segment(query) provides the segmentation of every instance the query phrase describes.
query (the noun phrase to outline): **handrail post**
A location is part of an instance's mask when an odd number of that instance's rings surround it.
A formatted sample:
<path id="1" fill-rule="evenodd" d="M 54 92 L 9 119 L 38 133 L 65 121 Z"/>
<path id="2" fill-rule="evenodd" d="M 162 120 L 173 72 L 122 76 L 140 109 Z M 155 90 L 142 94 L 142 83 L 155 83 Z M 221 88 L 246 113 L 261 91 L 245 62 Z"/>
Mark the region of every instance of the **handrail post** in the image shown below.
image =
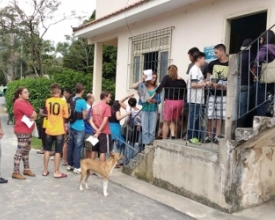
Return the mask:
<path id="1" fill-rule="evenodd" d="M 234 54 L 229 56 L 229 71 L 228 75 L 227 96 L 226 112 L 225 127 L 225 138 L 228 140 L 234 140 L 235 138 L 235 131 L 237 124 L 237 119 L 238 99 L 240 90 L 238 81 L 239 79 L 238 73 L 239 61 L 239 56 L 238 54 Z"/>

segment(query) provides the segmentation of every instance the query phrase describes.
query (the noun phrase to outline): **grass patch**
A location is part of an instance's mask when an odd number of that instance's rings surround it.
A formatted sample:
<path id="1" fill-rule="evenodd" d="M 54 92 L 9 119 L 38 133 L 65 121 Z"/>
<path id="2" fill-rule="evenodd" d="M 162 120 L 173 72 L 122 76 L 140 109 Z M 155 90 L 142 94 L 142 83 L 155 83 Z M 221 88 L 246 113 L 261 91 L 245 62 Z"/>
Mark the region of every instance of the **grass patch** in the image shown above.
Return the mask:
<path id="1" fill-rule="evenodd" d="M 32 137 L 31 148 L 34 149 L 40 150 L 42 145 L 41 140 L 36 137 Z"/>

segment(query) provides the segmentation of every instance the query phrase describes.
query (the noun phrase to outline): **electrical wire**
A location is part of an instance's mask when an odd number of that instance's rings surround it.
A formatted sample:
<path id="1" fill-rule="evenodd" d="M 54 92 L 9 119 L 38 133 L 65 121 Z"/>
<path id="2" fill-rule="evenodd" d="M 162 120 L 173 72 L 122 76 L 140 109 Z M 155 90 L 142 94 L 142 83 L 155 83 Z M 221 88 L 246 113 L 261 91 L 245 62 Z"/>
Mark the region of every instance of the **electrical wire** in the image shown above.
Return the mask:
<path id="1" fill-rule="evenodd" d="M 132 33 L 130 29 L 126 15 L 126 13 L 127 9 L 124 13 L 124 16 L 127 27 L 129 32 L 132 38 Z M 125 10 L 129 2 L 129 0 L 127 0 L 127 2 L 125 6 Z"/>

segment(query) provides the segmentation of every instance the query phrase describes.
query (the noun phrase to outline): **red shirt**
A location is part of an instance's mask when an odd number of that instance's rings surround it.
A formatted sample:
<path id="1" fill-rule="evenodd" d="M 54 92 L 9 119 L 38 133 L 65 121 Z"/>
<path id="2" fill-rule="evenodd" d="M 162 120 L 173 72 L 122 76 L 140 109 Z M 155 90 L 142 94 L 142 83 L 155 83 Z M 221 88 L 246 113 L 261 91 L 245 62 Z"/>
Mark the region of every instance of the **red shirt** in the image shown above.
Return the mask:
<path id="1" fill-rule="evenodd" d="M 100 127 L 103 122 L 104 117 L 111 117 L 111 109 L 109 105 L 102 101 L 92 107 L 92 117 L 95 124 L 97 128 L 101 128 Z M 101 133 L 107 134 L 111 134 L 109 124 L 107 119 L 107 122 L 103 129 L 102 129 Z"/>
<path id="2" fill-rule="evenodd" d="M 33 130 L 35 126 L 35 124 L 34 123 L 30 129 L 25 123 L 21 121 L 22 118 L 25 114 L 28 118 L 29 117 L 33 114 L 34 109 L 32 105 L 27 101 L 21 100 L 22 99 L 17 99 L 14 103 L 14 107 L 13 109 L 15 121 L 14 132 L 16 133 L 20 133 L 27 134 L 32 133 Z"/>

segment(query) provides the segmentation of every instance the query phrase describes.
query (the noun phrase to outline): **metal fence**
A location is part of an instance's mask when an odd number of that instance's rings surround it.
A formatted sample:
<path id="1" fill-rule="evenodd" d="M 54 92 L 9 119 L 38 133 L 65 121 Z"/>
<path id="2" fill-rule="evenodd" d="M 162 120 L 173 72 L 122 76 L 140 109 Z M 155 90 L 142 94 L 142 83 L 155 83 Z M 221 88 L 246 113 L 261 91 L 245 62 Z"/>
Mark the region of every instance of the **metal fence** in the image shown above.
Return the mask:
<path id="1" fill-rule="evenodd" d="M 238 74 L 239 72 L 238 85 L 239 94 L 237 116 L 238 114 L 238 127 L 252 127 L 252 120 L 249 120 L 255 116 L 273 116 L 274 112 L 273 108 L 274 104 L 275 74 L 275 39 L 274 34 L 271 29 L 275 27 L 274 25 L 264 33 L 262 33 L 256 40 L 246 39 L 238 55 L 239 59 Z"/>

